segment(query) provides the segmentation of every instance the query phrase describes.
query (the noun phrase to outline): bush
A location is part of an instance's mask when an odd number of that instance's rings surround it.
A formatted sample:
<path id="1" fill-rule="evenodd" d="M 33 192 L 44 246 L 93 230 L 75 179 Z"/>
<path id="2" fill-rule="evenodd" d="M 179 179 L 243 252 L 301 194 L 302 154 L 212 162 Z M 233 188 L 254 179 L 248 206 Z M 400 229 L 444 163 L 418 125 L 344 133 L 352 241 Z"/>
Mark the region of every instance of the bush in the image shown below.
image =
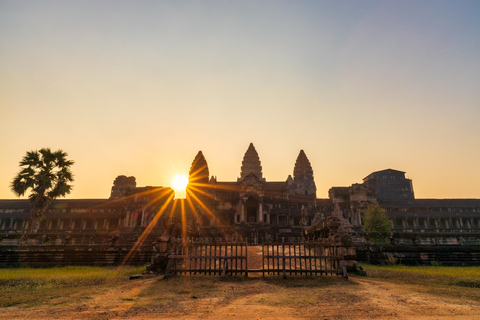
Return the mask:
<path id="1" fill-rule="evenodd" d="M 434 260 L 430 261 L 431 266 L 435 267 L 439 267 L 443 265 L 442 264 L 440 261 L 439 261 Z"/>
<path id="2" fill-rule="evenodd" d="M 386 214 L 386 210 L 382 208 L 377 204 L 370 204 L 363 214 L 363 227 L 365 232 L 390 232 L 392 228 L 392 221 L 390 217 Z"/>
<path id="3" fill-rule="evenodd" d="M 393 226 L 391 218 L 387 215 L 386 210 L 382 208 L 376 203 L 369 205 L 363 214 L 363 228 L 365 232 L 390 232 Z M 387 243 L 388 238 L 384 237 L 371 237 L 370 240 L 373 243 Z"/>

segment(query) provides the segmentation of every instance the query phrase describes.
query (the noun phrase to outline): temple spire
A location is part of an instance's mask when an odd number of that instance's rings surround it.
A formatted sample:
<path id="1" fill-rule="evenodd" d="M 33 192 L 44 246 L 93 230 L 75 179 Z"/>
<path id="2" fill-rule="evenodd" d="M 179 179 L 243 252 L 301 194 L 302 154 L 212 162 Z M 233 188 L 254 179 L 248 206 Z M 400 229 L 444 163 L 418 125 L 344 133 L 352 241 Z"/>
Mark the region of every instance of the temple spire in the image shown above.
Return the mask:
<path id="1" fill-rule="evenodd" d="M 264 181 L 265 179 L 263 178 L 262 169 L 261 163 L 257 152 L 252 142 L 250 144 L 245 154 L 242 162 L 240 178 L 237 180 L 243 180 L 247 176 L 252 173 L 259 179 Z"/>
<path id="2" fill-rule="evenodd" d="M 294 169 L 294 179 L 301 176 L 302 175 L 308 175 L 313 177 L 313 170 L 309 161 L 304 151 L 302 150 L 301 149 L 296 161 Z"/>
<path id="3" fill-rule="evenodd" d="M 192 163 L 189 173 L 189 183 L 199 183 L 204 184 L 208 183 L 209 175 L 209 171 L 207 162 L 202 152 L 203 151 L 199 151 L 196 156 Z"/>

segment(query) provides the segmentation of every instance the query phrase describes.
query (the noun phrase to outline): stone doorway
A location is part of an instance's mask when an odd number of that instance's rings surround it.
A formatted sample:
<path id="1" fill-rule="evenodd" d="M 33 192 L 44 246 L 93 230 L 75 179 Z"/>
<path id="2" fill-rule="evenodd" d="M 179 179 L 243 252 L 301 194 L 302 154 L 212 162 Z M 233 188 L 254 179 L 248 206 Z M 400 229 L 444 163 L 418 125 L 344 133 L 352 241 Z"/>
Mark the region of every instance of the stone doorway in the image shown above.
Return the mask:
<path id="1" fill-rule="evenodd" d="M 247 201 L 245 203 L 245 209 L 247 217 L 247 223 L 254 223 L 258 222 L 258 208 L 259 206 L 258 201 L 256 201 L 253 197 L 249 197 Z"/>

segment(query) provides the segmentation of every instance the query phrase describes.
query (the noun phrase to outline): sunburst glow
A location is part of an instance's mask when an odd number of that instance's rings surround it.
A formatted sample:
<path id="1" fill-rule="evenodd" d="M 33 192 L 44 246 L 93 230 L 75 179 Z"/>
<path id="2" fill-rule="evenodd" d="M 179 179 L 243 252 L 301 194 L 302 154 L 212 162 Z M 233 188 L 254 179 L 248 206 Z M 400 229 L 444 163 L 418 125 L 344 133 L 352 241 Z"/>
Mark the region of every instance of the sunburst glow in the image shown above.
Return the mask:
<path id="1" fill-rule="evenodd" d="M 183 175 L 178 175 L 173 178 L 172 183 L 172 187 L 174 190 L 176 194 L 176 198 L 185 198 L 186 192 L 186 188 L 189 182 L 188 177 L 187 177 Z"/>

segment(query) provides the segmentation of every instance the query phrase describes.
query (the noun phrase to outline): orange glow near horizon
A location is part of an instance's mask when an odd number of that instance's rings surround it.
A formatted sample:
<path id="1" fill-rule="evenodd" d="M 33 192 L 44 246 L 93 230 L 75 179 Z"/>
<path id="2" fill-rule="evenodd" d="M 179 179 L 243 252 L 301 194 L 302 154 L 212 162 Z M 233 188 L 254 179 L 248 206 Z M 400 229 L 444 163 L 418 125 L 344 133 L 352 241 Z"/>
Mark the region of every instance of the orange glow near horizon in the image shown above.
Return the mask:
<path id="1" fill-rule="evenodd" d="M 71 168 L 75 178 L 74 186 L 67 199 L 108 199 L 114 178 L 120 175 L 134 176 L 138 186 L 171 186 L 175 174 L 187 174 L 196 154 L 201 150 L 208 165 L 209 180 L 212 175 L 219 181 L 235 182 L 241 169 L 243 156 L 250 142 L 255 145 L 266 181 L 284 182 L 292 172 L 299 151 L 304 149 L 313 169 L 318 198 L 327 199 L 330 187 L 353 185 L 372 172 L 390 168 L 403 171 L 412 179 L 416 198 L 480 198 L 479 141 L 480 111 L 477 84 L 480 80 L 477 67 L 480 56 L 478 40 L 480 1 L 449 1 L 440 6 L 432 1 L 350 1 L 355 4 L 345 11 L 344 2 L 327 1 L 283 2 L 276 4 L 273 13 L 268 3 L 250 1 L 204 2 L 204 10 L 186 10 L 180 1 L 161 1 L 124 2 L 112 15 L 110 3 L 97 1 L 87 8 L 81 1 L 69 1 L 59 7 L 54 1 L 12 1 L 0 11 L 2 49 L 0 53 L 0 121 L 2 160 L 0 168 L 0 199 L 16 199 L 9 186 L 24 152 L 45 147 L 65 150 L 76 164 Z M 126 32 L 125 20 L 136 26 L 135 32 Z M 184 190 L 175 190 L 178 198 L 186 197 Z M 76 42 L 66 46 L 65 41 L 73 38 Z M 73 126 L 64 119 L 76 119 Z"/>

